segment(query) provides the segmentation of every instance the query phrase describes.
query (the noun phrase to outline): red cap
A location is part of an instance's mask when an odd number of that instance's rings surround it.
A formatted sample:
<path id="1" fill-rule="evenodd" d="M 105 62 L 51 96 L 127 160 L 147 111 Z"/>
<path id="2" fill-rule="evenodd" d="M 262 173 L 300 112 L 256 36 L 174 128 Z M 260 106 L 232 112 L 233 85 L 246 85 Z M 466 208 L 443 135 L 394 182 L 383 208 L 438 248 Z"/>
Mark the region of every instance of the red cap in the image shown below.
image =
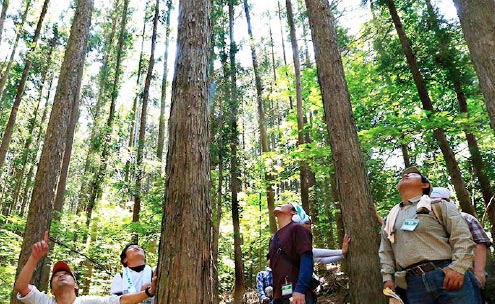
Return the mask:
<path id="1" fill-rule="evenodd" d="M 52 275 L 60 271 L 65 271 L 69 273 L 74 277 L 74 276 L 71 269 L 70 268 L 64 261 L 57 261 L 53 267 L 52 271 Z"/>

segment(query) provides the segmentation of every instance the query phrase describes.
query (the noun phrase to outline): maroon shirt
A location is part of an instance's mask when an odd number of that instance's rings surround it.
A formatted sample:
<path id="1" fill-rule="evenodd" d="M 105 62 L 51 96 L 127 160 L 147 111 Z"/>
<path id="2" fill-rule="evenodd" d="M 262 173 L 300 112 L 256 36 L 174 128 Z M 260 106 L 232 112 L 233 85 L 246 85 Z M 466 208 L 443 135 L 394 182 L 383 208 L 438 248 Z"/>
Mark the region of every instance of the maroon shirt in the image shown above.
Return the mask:
<path id="1" fill-rule="evenodd" d="M 312 252 L 312 235 L 303 225 L 292 222 L 291 223 L 278 230 L 274 235 L 277 239 L 279 248 L 280 247 L 292 260 L 299 264 L 300 258 L 303 254 Z M 270 243 L 269 258 L 273 276 L 273 294 L 275 299 L 289 298 L 291 296 L 282 297 L 281 288 L 287 282 L 292 284 L 292 290 L 294 291 L 299 274 L 299 267 L 291 263 L 284 254 L 279 252 L 275 246 L 273 239 Z M 305 294 L 307 299 L 313 298 L 311 290 L 307 290 Z"/>

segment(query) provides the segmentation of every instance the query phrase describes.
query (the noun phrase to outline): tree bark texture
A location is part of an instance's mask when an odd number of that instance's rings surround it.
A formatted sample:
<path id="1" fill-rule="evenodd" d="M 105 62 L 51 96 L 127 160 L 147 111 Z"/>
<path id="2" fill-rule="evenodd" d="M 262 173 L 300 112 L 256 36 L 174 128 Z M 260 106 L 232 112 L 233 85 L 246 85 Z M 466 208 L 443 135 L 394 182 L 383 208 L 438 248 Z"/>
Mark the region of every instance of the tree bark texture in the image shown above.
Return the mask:
<path id="1" fill-rule="evenodd" d="M 382 285 L 379 262 L 377 254 L 379 240 L 376 231 L 376 223 L 370 209 L 372 201 L 365 167 L 352 110 L 341 58 L 338 47 L 334 18 L 327 0 L 306 0 L 317 66 L 318 76 L 325 112 L 325 120 L 329 134 L 335 173 L 336 186 L 341 207 L 345 230 L 353 237 L 353 248 L 348 257 L 351 303 L 368 303 L 370 298 L 375 299 L 377 304 L 386 301 L 381 293 Z"/>
<path id="2" fill-rule="evenodd" d="M 86 52 L 89 31 L 94 2 L 90 0 L 79 0 L 66 49 L 64 60 L 62 64 L 51 115 L 48 125 L 46 135 L 36 176 L 20 255 L 17 270 L 17 276 L 28 259 L 31 245 L 43 238 L 44 231 L 49 230 L 51 221 L 52 205 L 59 176 L 63 155 L 65 150 L 67 131 L 74 104 L 79 102 L 79 92 Z M 39 284 L 41 272 L 37 271 L 33 277 L 33 283 Z M 19 303 L 15 298 L 14 292 L 12 294 L 11 303 Z"/>
<path id="3" fill-rule="evenodd" d="M 466 40 L 480 83 L 481 90 L 485 98 L 485 102 L 490 119 L 491 126 L 495 131 L 495 81 L 494 77 L 495 73 L 495 1 L 491 0 L 480 0 L 476 1 L 462 0 L 453 0 L 457 10 L 464 36 Z"/>
<path id="4" fill-rule="evenodd" d="M 212 224 L 210 198 L 210 173 L 209 130 L 207 105 L 208 95 L 208 68 L 210 49 L 210 18 L 211 4 L 209 0 L 180 0 L 179 5 L 177 52 L 172 90 L 172 99 L 169 126 L 169 140 L 167 157 L 165 195 L 163 205 L 163 215 L 158 268 L 158 287 L 155 298 L 158 304 L 179 303 L 197 303 L 208 304 L 213 302 L 211 246 Z"/>
<path id="5" fill-rule="evenodd" d="M 3 0 L 1 13 L 0 14 L 0 44 L 1 46 L 2 35 L 3 31 L 4 23 L 6 16 L 7 11 L 9 4 L 9 0 Z"/>

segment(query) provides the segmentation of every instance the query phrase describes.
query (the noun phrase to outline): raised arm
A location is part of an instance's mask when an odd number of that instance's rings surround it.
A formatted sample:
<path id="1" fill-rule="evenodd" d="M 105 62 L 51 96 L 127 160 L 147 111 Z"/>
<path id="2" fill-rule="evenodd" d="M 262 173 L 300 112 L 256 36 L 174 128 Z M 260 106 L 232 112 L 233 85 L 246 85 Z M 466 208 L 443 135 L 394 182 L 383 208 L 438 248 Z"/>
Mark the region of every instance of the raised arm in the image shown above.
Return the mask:
<path id="1" fill-rule="evenodd" d="M 36 243 L 32 246 L 31 254 L 28 260 L 19 274 L 19 275 L 15 284 L 15 290 L 23 297 L 27 295 L 31 290 L 29 284 L 32 278 L 34 272 L 39 261 L 47 254 L 49 250 L 48 243 L 48 231 L 45 231 L 44 238 L 43 240 Z"/>

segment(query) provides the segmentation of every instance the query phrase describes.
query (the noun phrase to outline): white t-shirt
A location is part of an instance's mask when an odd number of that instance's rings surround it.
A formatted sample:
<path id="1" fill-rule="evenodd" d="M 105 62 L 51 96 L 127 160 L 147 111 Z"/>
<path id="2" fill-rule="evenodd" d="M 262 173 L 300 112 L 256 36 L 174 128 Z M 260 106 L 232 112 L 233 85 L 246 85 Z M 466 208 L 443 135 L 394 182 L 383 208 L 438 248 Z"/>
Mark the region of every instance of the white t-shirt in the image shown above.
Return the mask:
<path id="1" fill-rule="evenodd" d="M 153 270 L 150 266 L 146 265 L 142 271 L 138 272 L 133 270 L 128 267 L 125 267 L 122 273 L 117 273 L 112 280 L 111 289 L 110 294 L 122 294 L 133 293 L 141 291 L 142 286 L 147 284 L 151 284 Z M 149 298 L 147 303 L 153 303 L 153 298 Z"/>
<path id="2" fill-rule="evenodd" d="M 21 297 L 19 293 L 17 295 L 17 299 L 27 304 L 57 304 L 54 298 L 51 297 L 46 294 L 41 292 L 34 286 L 30 284 L 31 290 L 25 297 Z M 120 304 L 120 296 L 108 296 L 104 297 L 98 296 L 85 296 L 77 297 L 73 304 Z"/>

